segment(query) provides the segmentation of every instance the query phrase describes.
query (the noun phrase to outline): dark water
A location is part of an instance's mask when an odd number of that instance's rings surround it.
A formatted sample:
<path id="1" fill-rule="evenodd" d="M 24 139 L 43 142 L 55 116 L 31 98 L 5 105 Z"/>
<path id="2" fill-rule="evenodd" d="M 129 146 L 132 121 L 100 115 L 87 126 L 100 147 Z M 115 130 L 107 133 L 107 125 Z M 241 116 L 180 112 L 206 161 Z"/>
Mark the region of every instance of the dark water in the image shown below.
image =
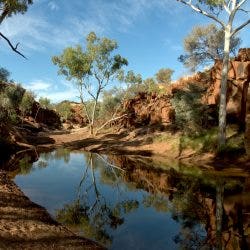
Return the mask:
<path id="1" fill-rule="evenodd" d="M 66 225 L 79 235 L 94 239 L 110 249 L 227 249 L 247 249 L 250 242 L 250 176 L 246 173 L 238 170 L 223 172 L 203 170 L 194 167 L 180 166 L 175 167 L 156 163 L 151 159 L 114 156 L 106 156 L 81 152 L 70 152 L 65 149 L 59 149 L 49 153 L 43 153 L 35 163 L 30 164 L 28 158 L 24 158 L 20 164 L 20 171 L 14 180 L 21 189 L 32 201 L 44 206 L 55 219 Z"/>

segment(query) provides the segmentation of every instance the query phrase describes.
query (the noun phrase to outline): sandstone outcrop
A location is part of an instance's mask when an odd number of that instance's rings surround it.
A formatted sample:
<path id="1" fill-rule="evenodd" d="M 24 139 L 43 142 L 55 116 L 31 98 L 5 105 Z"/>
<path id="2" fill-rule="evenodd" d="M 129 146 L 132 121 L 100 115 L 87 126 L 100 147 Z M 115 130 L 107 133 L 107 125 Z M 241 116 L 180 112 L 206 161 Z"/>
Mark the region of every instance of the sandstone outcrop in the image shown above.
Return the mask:
<path id="1" fill-rule="evenodd" d="M 127 100 L 124 104 L 124 109 L 127 114 L 127 118 L 123 120 L 123 126 L 127 128 L 134 127 L 138 127 L 146 125 L 150 125 L 163 124 L 163 125 L 170 124 L 174 119 L 174 110 L 171 105 L 169 95 L 158 96 L 154 94 L 140 93 L 133 99 Z"/>
<path id="2" fill-rule="evenodd" d="M 42 123 L 46 125 L 50 128 L 54 128 L 57 129 L 61 127 L 61 123 L 59 114 L 52 110 L 46 108 L 42 108 L 39 103 L 35 102 L 34 103 L 32 109 L 32 113 L 31 115 L 35 120 L 38 123 Z"/>
<path id="3" fill-rule="evenodd" d="M 88 122 L 87 119 L 87 118 L 83 112 L 83 109 L 81 104 L 77 103 L 71 103 L 71 116 L 69 120 L 68 118 L 68 122 L 70 123 L 79 125 L 81 127 L 86 126 Z"/>
<path id="4" fill-rule="evenodd" d="M 161 124 L 165 125 L 170 124 L 174 121 L 175 115 L 175 111 L 170 102 L 171 98 L 179 91 L 186 91 L 190 85 L 195 85 L 204 88 L 204 94 L 201 100 L 203 104 L 214 110 L 219 103 L 221 74 L 222 62 L 218 60 L 213 67 L 205 72 L 199 72 L 191 76 L 184 77 L 173 83 L 169 86 L 165 88 L 165 94 L 161 95 L 141 93 L 134 98 L 126 101 L 124 104 L 124 112 L 127 116 L 122 122 L 123 126 L 127 128 L 132 127 L 137 127 L 145 125 Z M 239 49 L 238 56 L 231 60 L 229 67 L 228 79 L 227 106 L 228 121 L 237 122 L 243 129 L 246 123 L 247 135 L 248 133 L 250 138 L 250 94 L 248 89 L 250 78 L 250 48 Z"/>
<path id="5" fill-rule="evenodd" d="M 227 107 L 227 113 L 229 118 L 233 117 L 244 127 L 246 116 L 246 109 L 247 95 L 250 78 L 250 49 L 240 49 L 238 55 L 235 59 L 230 61 L 229 68 L 228 78 Z M 218 104 L 219 102 L 220 88 L 222 61 L 217 61 L 214 66 L 211 70 L 211 83 L 205 96 L 206 103 L 211 104 Z"/>

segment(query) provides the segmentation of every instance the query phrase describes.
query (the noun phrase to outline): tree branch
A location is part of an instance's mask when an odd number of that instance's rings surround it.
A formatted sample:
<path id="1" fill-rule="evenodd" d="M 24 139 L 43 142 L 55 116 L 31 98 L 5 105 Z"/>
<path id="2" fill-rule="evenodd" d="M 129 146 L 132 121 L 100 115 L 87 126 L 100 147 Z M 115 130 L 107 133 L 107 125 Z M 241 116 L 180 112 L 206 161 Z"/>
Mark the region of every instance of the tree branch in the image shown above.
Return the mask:
<path id="1" fill-rule="evenodd" d="M 0 31 L 0 37 L 1 37 L 5 40 L 6 40 L 8 44 L 14 52 L 18 54 L 24 58 L 27 59 L 21 52 L 17 50 L 19 43 L 18 43 L 14 46 L 6 36 L 4 36 Z"/>
<path id="2" fill-rule="evenodd" d="M 249 19 L 241 25 L 232 32 L 230 36 L 232 37 L 233 36 L 243 28 L 249 24 L 250 23 L 250 19 Z"/>
<path id="3" fill-rule="evenodd" d="M 238 9 L 238 10 L 243 12 L 247 14 L 250 13 L 250 10 Z"/>
<path id="4" fill-rule="evenodd" d="M 95 134 L 96 134 L 101 130 L 107 125 L 112 122 L 120 119 L 126 116 L 127 116 L 127 114 L 123 114 L 125 115 L 122 115 L 118 117 L 113 117 L 102 125 L 102 126 L 97 129 Z"/>
<path id="5" fill-rule="evenodd" d="M 246 1 L 247 0 L 243 0 L 241 1 L 240 1 L 236 7 L 236 9 L 239 9 Z"/>
<path id="6" fill-rule="evenodd" d="M 219 19 L 215 16 L 203 10 L 199 7 L 192 4 L 191 1 L 191 0 L 187 2 L 188 1 L 182 0 L 176 0 L 178 1 L 186 5 L 187 5 L 195 11 L 206 16 L 207 16 L 207 17 L 212 19 L 218 23 L 225 29 L 225 24 Z"/>
<path id="7" fill-rule="evenodd" d="M 224 0 L 223 6 L 226 11 L 230 16 L 231 12 L 228 6 Z"/>

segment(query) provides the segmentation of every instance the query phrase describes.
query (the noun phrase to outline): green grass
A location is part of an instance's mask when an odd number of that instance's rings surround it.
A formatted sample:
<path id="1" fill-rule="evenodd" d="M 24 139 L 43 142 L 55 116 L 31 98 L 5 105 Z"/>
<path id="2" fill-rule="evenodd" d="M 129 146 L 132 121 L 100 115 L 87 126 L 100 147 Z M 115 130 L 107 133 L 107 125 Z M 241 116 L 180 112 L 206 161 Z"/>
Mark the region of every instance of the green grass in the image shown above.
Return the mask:
<path id="1" fill-rule="evenodd" d="M 242 133 L 238 133 L 238 128 L 234 126 L 228 126 L 227 131 L 227 140 L 226 145 L 222 148 L 218 149 L 218 128 L 212 128 L 208 130 L 202 132 L 201 134 L 192 136 L 188 135 L 183 135 L 180 139 L 181 148 L 184 149 L 190 148 L 194 150 L 199 153 L 212 152 L 216 153 L 219 156 L 232 155 L 230 156 L 242 154 L 244 153 L 244 134 Z"/>
<path id="2" fill-rule="evenodd" d="M 174 136 L 174 135 L 169 134 L 171 133 L 160 133 L 162 134 L 157 135 L 153 138 L 153 142 L 157 143 L 164 142 L 172 141 Z"/>
<path id="3" fill-rule="evenodd" d="M 184 149 L 190 148 L 198 152 L 210 152 L 215 150 L 217 145 L 217 128 L 212 128 L 212 129 L 204 131 L 198 135 L 191 136 L 189 135 L 183 135 L 180 139 L 181 148 Z"/>

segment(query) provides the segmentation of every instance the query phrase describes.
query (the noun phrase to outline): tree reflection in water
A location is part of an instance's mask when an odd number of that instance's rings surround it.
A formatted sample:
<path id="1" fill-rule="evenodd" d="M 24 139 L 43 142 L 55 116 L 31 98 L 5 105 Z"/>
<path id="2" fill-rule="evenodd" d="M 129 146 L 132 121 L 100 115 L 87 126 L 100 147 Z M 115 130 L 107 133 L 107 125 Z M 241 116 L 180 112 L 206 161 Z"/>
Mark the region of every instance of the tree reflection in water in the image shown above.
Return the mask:
<path id="1" fill-rule="evenodd" d="M 212 176 L 207 175 L 205 179 L 186 176 L 178 181 L 176 185 L 177 189 L 172 198 L 173 209 L 172 214 L 173 218 L 181 224 L 182 228 L 180 232 L 174 239 L 183 249 L 246 249 L 246 242 L 241 221 L 243 216 L 241 205 L 237 203 L 230 204 L 228 211 L 225 211 L 226 205 L 224 199 L 232 193 L 242 191 L 242 182 L 241 178 L 228 178 Z"/>
<path id="2" fill-rule="evenodd" d="M 179 248 L 184 249 L 247 249 L 250 241 L 250 221 L 249 214 L 250 200 L 249 196 L 250 184 L 249 174 L 240 175 L 226 174 L 221 171 L 203 171 L 199 168 L 180 165 L 178 170 L 169 167 L 164 170 L 155 166 L 151 159 L 135 159 L 122 156 L 102 156 L 97 154 L 83 153 L 86 164 L 83 169 L 82 176 L 75 194 L 74 201 L 56 212 L 58 221 L 71 227 L 88 238 L 92 238 L 106 246 L 110 246 L 113 240 L 114 230 L 125 223 L 127 215 L 140 207 L 142 214 L 145 208 L 153 208 L 158 213 L 170 214 L 180 227 L 179 231 L 173 239 Z M 25 174 L 37 167 L 45 167 L 50 160 L 62 160 L 67 163 L 70 159 L 70 151 L 62 150 L 46 154 L 42 154 L 38 161 L 33 167 L 29 160 L 24 158 L 21 164 L 22 173 Z M 141 196 L 134 195 L 137 191 L 141 192 Z M 244 194 L 248 196 L 243 200 Z"/>
<path id="3" fill-rule="evenodd" d="M 84 236 L 95 240 L 107 246 L 111 245 L 112 241 L 112 237 L 111 230 L 116 228 L 124 223 L 124 215 L 131 212 L 139 207 L 139 202 L 135 200 L 127 199 L 122 198 L 122 192 L 120 189 L 120 180 L 123 170 L 110 163 L 103 157 L 97 154 L 90 154 L 92 153 L 84 155 L 87 157 L 87 163 L 81 180 L 79 184 L 77 198 L 73 203 L 65 205 L 63 209 L 58 210 L 56 217 L 58 221 L 62 223 L 77 229 L 79 231 L 84 232 Z M 99 189 L 96 179 L 96 169 L 100 170 L 100 181 L 107 184 L 112 184 L 114 192 L 117 192 L 119 199 L 118 199 L 112 203 L 108 201 L 102 193 L 102 188 Z"/>

